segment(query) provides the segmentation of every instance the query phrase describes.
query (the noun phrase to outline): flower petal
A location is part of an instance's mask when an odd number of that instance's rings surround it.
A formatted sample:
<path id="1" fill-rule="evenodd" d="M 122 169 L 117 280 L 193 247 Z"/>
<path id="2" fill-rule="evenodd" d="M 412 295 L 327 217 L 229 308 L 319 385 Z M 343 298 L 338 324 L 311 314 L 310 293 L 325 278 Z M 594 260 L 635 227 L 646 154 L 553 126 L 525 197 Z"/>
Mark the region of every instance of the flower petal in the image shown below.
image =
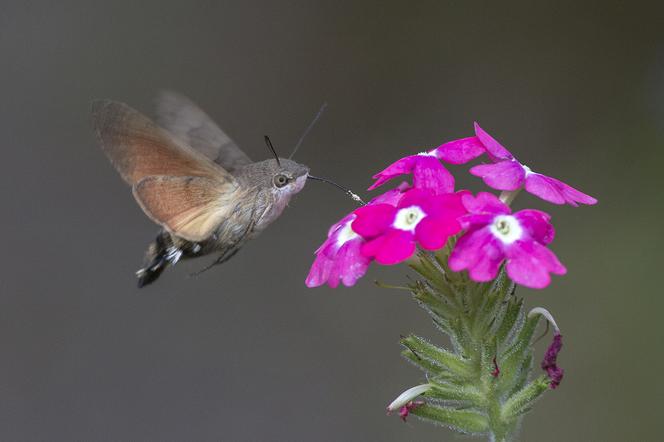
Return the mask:
<path id="1" fill-rule="evenodd" d="M 591 205 L 598 203 L 596 199 L 554 178 L 544 175 L 536 173 L 529 173 L 525 179 L 525 188 L 528 192 L 537 196 L 546 201 L 556 204 L 568 204 L 572 206 L 577 207 L 579 203 Z"/>
<path id="2" fill-rule="evenodd" d="M 307 277 L 305 281 L 306 286 L 311 288 L 320 286 L 328 282 L 330 273 L 333 266 L 334 262 L 322 253 L 318 253 Z M 338 281 L 335 285 L 332 281 L 329 282 L 330 287 L 337 287 Z"/>
<path id="3" fill-rule="evenodd" d="M 416 237 L 421 247 L 427 250 L 437 250 L 443 247 L 447 242 L 450 236 L 459 232 L 461 228 L 455 217 L 445 218 L 439 218 L 428 216 L 421 221 L 417 226 L 416 231 Z"/>
<path id="4" fill-rule="evenodd" d="M 401 158 L 380 172 L 372 177 L 376 180 L 373 185 L 368 188 L 368 190 L 373 190 L 393 178 L 400 175 L 411 173 L 415 164 L 415 160 L 419 155 L 414 155 Z"/>
<path id="5" fill-rule="evenodd" d="M 418 155 L 414 163 L 413 176 L 413 187 L 420 189 L 426 189 L 430 190 L 436 194 L 449 193 L 454 192 L 454 177 L 440 162 L 436 157 L 427 155 Z"/>
<path id="6" fill-rule="evenodd" d="M 385 265 L 391 265 L 399 263 L 409 258 L 415 251 L 415 242 L 412 233 L 400 230 L 392 229 L 385 234 L 363 244 L 361 251 L 362 255 L 368 258 L 374 258 L 379 263 Z"/>
<path id="7" fill-rule="evenodd" d="M 561 275 L 566 273 L 566 268 L 560 263 L 555 254 L 543 245 L 535 241 L 520 240 L 515 242 L 506 250 L 507 258 L 506 270 L 509 277 L 517 283 L 527 287 L 539 289 L 549 286 L 550 280 L 549 272 L 556 274 Z"/>
<path id="8" fill-rule="evenodd" d="M 388 191 L 370 200 L 369 205 L 380 204 L 387 204 L 391 205 L 396 206 L 398 202 L 406 190 L 410 188 L 410 184 L 403 182 L 396 188 Z"/>
<path id="9" fill-rule="evenodd" d="M 448 263 L 450 267 L 453 271 L 460 271 L 468 268 L 469 275 L 474 281 L 481 282 L 493 280 L 496 276 L 501 263 L 504 259 L 504 255 L 500 246 L 487 227 L 468 232 L 459 238 L 449 258 Z"/>
<path id="10" fill-rule="evenodd" d="M 353 286 L 359 278 L 361 278 L 366 272 L 370 262 L 370 259 L 362 255 L 360 251 L 364 241 L 358 238 L 347 242 L 339 249 L 335 260 L 330 272 L 328 283 L 331 287 L 337 287 L 339 280 L 347 287 Z"/>
<path id="11" fill-rule="evenodd" d="M 440 195 L 436 195 L 428 198 L 421 202 L 420 205 L 425 212 L 430 216 L 435 217 L 440 217 L 454 220 L 468 212 L 462 202 L 462 197 L 471 194 L 464 192 L 458 192 L 456 193 L 452 193 Z"/>
<path id="12" fill-rule="evenodd" d="M 357 209 L 355 212 L 356 217 L 351 226 L 354 231 L 365 238 L 372 238 L 383 233 L 392 223 L 396 212 L 396 208 L 388 204 L 376 204 L 372 205 L 366 205 Z"/>
<path id="13" fill-rule="evenodd" d="M 515 213 L 514 216 L 519 222 L 522 228 L 526 230 L 531 238 L 545 245 L 553 241 L 555 234 L 554 228 L 550 221 L 550 215 L 541 211 L 530 209 L 526 209 Z"/>
<path id="14" fill-rule="evenodd" d="M 518 189 L 523 185 L 525 176 L 525 171 L 519 162 L 513 160 L 506 160 L 493 164 L 486 164 L 475 166 L 470 169 L 471 174 L 482 178 L 489 187 L 499 190 L 504 190 L 513 191 Z"/>
<path id="15" fill-rule="evenodd" d="M 478 137 L 474 136 L 451 141 L 443 144 L 433 151 L 437 158 L 451 164 L 464 164 L 482 155 L 485 151 L 485 147 L 480 141 Z"/>
<path id="16" fill-rule="evenodd" d="M 464 194 L 462 197 L 462 202 L 464 206 L 470 213 L 477 214 L 507 214 L 511 213 L 511 209 L 493 194 L 486 192 L 480 192 L 475 196 L 468 194 Z"/>
<path id="17" fill-rule="evenodd" d="M 331 226 L 328 232 L 328 238 L 332 237 L 338 230 L 344 227 L 348 222 L 352 221 L 356 217 L 355 213 L 350 213 L 343 218 L 338 222 Z"/>
<path id="18" fill-rule="evenodd" d="M 494 162 L 501 160 L 510 159 L 510 160 L 514 158 L 510 152 L 506 149 L 496 140 L 492 137 L 485 131 L 481 128 L 477 122 L 475 122 L 474 125 L 476 135 L 481 142 L 484 146 L 488 154 Z"/>

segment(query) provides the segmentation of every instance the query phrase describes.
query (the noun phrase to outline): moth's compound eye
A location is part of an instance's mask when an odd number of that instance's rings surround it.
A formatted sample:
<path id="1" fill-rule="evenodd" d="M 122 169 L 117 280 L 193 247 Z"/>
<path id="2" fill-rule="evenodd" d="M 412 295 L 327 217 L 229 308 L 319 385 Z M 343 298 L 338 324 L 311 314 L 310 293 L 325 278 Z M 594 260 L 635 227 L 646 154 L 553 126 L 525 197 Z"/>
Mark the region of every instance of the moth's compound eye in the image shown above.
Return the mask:
<path id="1" fill-rule="evenodd" d="M 274 176 L 274 183 L 276 187 L 280 188 L 286 185 L 289 181 L 287 176 L 281 174 Z"/>

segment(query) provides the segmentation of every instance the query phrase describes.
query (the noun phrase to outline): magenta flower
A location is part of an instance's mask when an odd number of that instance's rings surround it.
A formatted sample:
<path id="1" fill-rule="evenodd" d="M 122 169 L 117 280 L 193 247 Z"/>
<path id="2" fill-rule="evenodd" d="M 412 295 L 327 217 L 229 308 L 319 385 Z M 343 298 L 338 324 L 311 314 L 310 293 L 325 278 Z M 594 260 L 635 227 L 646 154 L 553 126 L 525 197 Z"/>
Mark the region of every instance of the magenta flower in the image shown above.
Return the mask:
<path id="1" fill-rule="evenodd" d="M 307 287 L 316 287 L 327 283 L 330 287 L 335 288 L 342 282 L 346 286 L 353 286 L 366 272 L 371 260 L 359 253 L 364 240 L 351 228 L 351 224 L 357 216 L 352 212 L 330 228 L 327 239 L 316 252 L 316 258 L 305 281 Z"/>
<path id="2" fill-rule="evenodd" d="M 498 190 L 515 191 L 525 186 L 526 191 L 554 204 L 568 204 L 576 207 L 579 203 L 591 205 L 597 203 L 596 199 L 554 178 L 534 172 L 528 167 L 522 164 L 506 149 L 497 141 L 482 129 L 476 122 L 475 131 L 477 137 L 483 145 L 488 155 L 494 164 L 483 164 L 471 168 L 470 173 L 483 179 L 488 186 Z"/>
<path id="3" fill-rule="evenodd" d="M 434 150 L 435 156 L 441 160 L 451 164 L 464 164 L 482 155 L 486 150 L 483 144 L 477 136 L 473 136 L 452 141 L 443 144 Z"/>
<path id="4" fill-rule="evenodd" d="M 335 289 L 340 282 L 347 286 L 352 286 L 365 274 L 370 263 L 371 259 L 361 254 L 361 247 L 366 241 L 352 229 L 351 224 L 356 218 L 354 211 L 332 226 L 329 230 L 327 239 L 316 252 L 316 258 L 305 281 L 307 287 L 317 287 L 326 284 Z M 402 196 L 402 192 L 409 186 L 404 182 L 402 185 L 379 196 L 370 201 L 367 206 L 378 204 L 385 205 L 395 205 Z"/>
<path id="5" fill-rule="evenodd" d="M 373 176 L 376 181 L 368 190 L 373 190 L 396 176 L 413 173 L 413 187 L 420 189 L 428 189 L 437 194 L 452 193 L 454 189 L 454 178 L 448 170 L 441 164 L 439 160 L 445 161 L 451 164 L 463 164 L 479 156 L 485 152 L 485 148 L 477 137 L 469 137 L 442 144 L 436 149 L 405 157 L 395 162 L 379 173 Z"/>
<path id="6" fill-rule="evenodd" d="M 362 255 L 374 259 L 381 264 L 389 265 L 401 262 L 412 256 L 418 243 L 423 249 L 434 250 L 442 248 L 450 236 L 459 232 L 461 227 L 456 218 L 467 213 L 461 201 L 461 193 L 438 195 L 434 191 L 415 188 L 405 192 L 396 206 L 387 204 L 367 205 L 356 210 L 357 217 L 352 223 L 352 229 L 368 240 L 361 248 Z"/>
<path id="7" fill-rule="evenodd" d="M 468 270 L 472 280 L 479 282 L 486 282 L 495 279 L 502 262 L 506 260 L 506 270 L 509 277 L 514 281 L 522 285 L 533 288 L 545 288 L 550 282 L 550 273 L 561 275 L 566 273 L 566 269 L 545 245 L 552 241 L 555 233 L 548 214 L 535 210 L 522 210 L 513 214 L 508 206 L 503 203 L 493 194 L 482 192 L 475 197 L 466 193 L 462 199 L 464 205 L 470 213 L 459 220 L 466 231 L 459 239 L 448 261 L 450 268 L 455 271 Z"/>
<path id="8" fill-rule="evenodd" d="M 450 193 L 454 191 L 454 178 L 450 172 L 443 166 L 433 152 L 425 152 L 415 155 L 404 157 L 389 166 L 381 172 L 373 176 L 376 181 L 368 190 L 372 190 L 382 185 L 391 179 L 400 175 L 413 173 L 413 187 L 420 189 L 428 189 L 435 193 Z"/>

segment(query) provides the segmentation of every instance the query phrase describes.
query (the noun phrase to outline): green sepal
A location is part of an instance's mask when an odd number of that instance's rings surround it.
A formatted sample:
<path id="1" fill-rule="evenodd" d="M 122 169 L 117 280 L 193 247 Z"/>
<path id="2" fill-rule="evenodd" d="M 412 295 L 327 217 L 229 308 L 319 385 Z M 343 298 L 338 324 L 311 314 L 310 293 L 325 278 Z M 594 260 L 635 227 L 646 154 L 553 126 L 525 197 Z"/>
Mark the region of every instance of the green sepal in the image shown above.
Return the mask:
<path id="1" fill-rule="evenodd" d="M 453 373 L 462 378 L 467 378 L 473 376 L 473 371 L 472 367 L 467 361 L 448 351 L 440 348 L 415 335 L 410 335 L 400 341 L 402 345 L 421 359 L 427 359 L 442 368 Z"/>
<path id="2" fill-rule="evenodd" d="M 429 287 L 422 283 L 418 283 L 412 289 L 413 297 L 427 310 L 432 313 L 441 318 L 447 318 L 457 314 L 457 309 L 448 300 L 442 299 L 434 294 Z"/>
<path id="3" fill-rule="evenodd" d="M 540 319 L 539 315 L 526 319 L 519 333 L 515 337 L 511 345 L 503 354 L 501 361 L 501 370 L 508 375 L 501 376 L 498 388 L 498 392 L 505 393 L 511 391 L 519 378 L 514 376 L 523 365 L 525 360 L 529 357 L 530 346 L 532 337 Z"/>
<path id="4" fill-rule="evenodd" d="M 468 403 L 472 406 L 477 407 L 483 406 L 485 401 L 482 392 L 476 386 L 465 384 L 467 385 L 455 385 L 446 383 L 434 382 L 429 382 L 434 386 L 423 395 L 426 397 L 439 400 L 452 401 L 458 401 Z"/>
<path id="5" fill-rule="evenodd" d="M 513 329 L 518 334 L 518 326 L 515 327 L 522 313 L 523 299 L 517 299 L 516 297 L 512 297 L 508 301 L 500 324 L 495 334 L 498 346 L 502 346 L 510 335 Z"/>
<path id="6" fill-rule="evenodd" d="M 413 409 L 411 413 L 423 419 L 432 421 L 443 425 L 448 426 L 465 433 L 484 433 L 488 431 L 488 418 L 484 415 L 478 412 L 467 410 L 459 410 L 447 407 L 443 407 L 429 404 L 425 404 Z"/>
<path id="7" fill-rule="evenodd" d="M 546 376 L 542 375 L 531 382 L 509 398 L 502 407 L 502 416 L 505 421 L 513 421 L 517 419 L 522 415 L 531 409 L 534 402 L 538 400 L 545 391 L 549 389 L 550 380 Z"/>

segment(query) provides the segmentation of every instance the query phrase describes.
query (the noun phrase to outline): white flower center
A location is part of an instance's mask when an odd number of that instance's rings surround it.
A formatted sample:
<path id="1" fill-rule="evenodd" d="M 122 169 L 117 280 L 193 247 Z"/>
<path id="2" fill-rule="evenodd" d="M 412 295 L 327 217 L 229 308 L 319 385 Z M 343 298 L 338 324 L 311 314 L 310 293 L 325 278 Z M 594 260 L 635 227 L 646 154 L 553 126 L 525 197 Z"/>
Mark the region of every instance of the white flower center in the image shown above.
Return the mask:
<path id="1" fill-rule="evenodd" d="M 342 247 L 345 243 L 358 237 L 359 235 L 353 231 L 351 225 L 353 220 L 349 220 L 343 227 L 339 229 L 336 240 L 337 247 Z"/>
<path id="2" fill-rule="evenodd" d="M 500 215 L 495 217 L 490 229 L 494 236 L 505 244 L 511 244 L 522 237 L 523 230 L 516 218 L 510 215 Z"/>
<path id="3" fill-rule="evenodd" d="M 401 209 L 397 213 L 393 225 L 394 228 L 406 231 L 410 231 L 413 232 L 421 220 L 426 217 L 426 213 L 418 206 L 413 206 Z"/>
<path id="4" fill-rule="evenodd" d="M 526 177 L 527 176 L 533 173 L 531 169 L 527 166 L 522 164 L 521 166 L 525 172 Z"/>
<path id="5" fill-rule="evenodd" d="M 420 156 L 430 156 L 435 157 L 436 155 L 434 151 L 435 150 L 430 150 L 432 151 L 427 151 L 421 152 L 416 155 Z"/>

